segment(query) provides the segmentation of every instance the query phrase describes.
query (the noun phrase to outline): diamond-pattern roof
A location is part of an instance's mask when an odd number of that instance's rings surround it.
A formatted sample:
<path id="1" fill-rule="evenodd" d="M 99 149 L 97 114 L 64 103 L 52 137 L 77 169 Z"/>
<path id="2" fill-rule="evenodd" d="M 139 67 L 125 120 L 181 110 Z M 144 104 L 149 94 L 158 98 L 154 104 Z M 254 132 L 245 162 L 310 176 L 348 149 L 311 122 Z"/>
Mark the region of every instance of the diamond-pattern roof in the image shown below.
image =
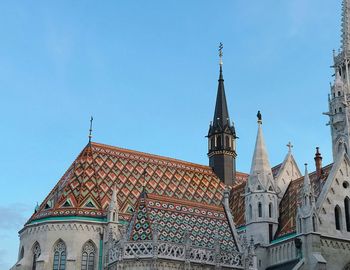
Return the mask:
<path id="1" fill-rule="evenodd" d="M 207 205 L 202 203 L 197 203 L 185 200 L 179 200 L 163 196 L 159 196 L 152 194 L 146 194 L 140 199 L 135 212 L 129 230 L 130 240 L 136 241 L 143 240 L 152 240 L 154 232 L 157 229 L 158 239 L 161 241 L 183 244 L 189 237 L 192 246 L 213 249 L 218 241 L 222 250 L 231 251 L 238 250 L 228 222 L 226 215 L 222 206 Z"/>
<path id="2" fill-rule="evenodd" d="M 40 206 L 38 211 L 31 217 L 30 221 L 41 218 L 53 216 L 76 215 L 81 216 L 104 217 L 112 195 L 112 186 L 116 184 L 121 217 L 128 220 L 144 187 L 146 192 L 207 204 L 220 205 L 224 188 L 224 184 L 216 176 L 210 167 L 130 150 L 110 146 L 97 143 L 91 143 L 86 146 L 44 201 Z M 244 176 L 239 174 L 240 179 Z"/>
<path id="3" fill-rule="evenodd" d="M 281 201 L 279 207 L 279 215 L 280 217 L 279 228 L 275 237 L 279 237 L 296 231 L 296 216 L 298 204 L 301 202 L 301 193 L 303 185 L 304 176 L 292 181 L 286 191 L 284 196 Z M 333 164 L 331 164 L 322 168 L 323 173 L 322 176 L 318 179 L 316 172 L 310 173 L 309 176 L 316 198 L 318 197 L 325 181 L 326 181 Z"/>

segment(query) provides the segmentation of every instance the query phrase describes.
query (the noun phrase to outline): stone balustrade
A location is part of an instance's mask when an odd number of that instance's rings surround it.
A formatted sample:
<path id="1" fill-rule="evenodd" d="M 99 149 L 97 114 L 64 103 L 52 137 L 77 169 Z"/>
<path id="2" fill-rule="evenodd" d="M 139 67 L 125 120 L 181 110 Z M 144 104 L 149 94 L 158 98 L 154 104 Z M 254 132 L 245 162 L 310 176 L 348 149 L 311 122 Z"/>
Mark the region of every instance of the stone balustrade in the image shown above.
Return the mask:
<path id="1" fill-rule="evenodd" d="M 137 259 L 165 259 L 200 264 L 204 265 L 221 266 L 230 269 L 243 269 L 243 254 L 235 251 L 228 252 L 217 249 L 210 249 L 193 247 L 188 245 L 157 241 L 159 242 L 151 241 L 140 241 L 136 242 L 116 242 L 113 248 L 109 252 L 109 266 L 115 265 L 124 260 Z"/>

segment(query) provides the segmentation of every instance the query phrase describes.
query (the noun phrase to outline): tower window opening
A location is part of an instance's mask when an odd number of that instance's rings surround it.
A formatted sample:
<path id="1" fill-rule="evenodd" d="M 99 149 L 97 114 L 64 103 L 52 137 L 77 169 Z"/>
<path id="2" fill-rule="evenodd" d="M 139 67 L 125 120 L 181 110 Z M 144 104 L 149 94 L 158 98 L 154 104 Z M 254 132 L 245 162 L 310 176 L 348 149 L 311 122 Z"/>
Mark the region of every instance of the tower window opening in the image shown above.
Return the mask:
<path id="1" fill-rule="evenodd" d="M 339 113 L 342 113 L 342 107 L 339 107 Z"/>
<path id="2" fill-rule="evenodd" d="M 337 113 L 337 109 L 335 109 L 335 115 Z"/>
<path id="3" fill-rule="evenodd" d="M 261 217 L 262 217 L 262 205 L 260 201 L 258 204 L 258 216 Z"/>
<path id="4" fill-rule="evenodd" d="M 249 220 L 253 219 L 252 218 L 252 205 L 249 205 Z"/>
<path id="5" fill-rule="evenodd" d="M 338 92 L 338 96 L 341 96 L 341 92 L 339 90 Z"/>
<path id="6" fill-rule="evenodd" d="M 229 136 L 226 136 L 225 139 L 226 143 L 225 141 L 226 145 L 226 148 L 229 149 L 230 149 L 230 141 Z"/>
<path id="7" fill-rule="evenodd" d="M 335 208 L 335 212 L 334 210 L 335 216 L 335 222 L 336 230 L 341 230 L 341 210 L 339 206 L 337 205 Z"/>
<path id="8" fill-rule="evenodd" d="M 273 206 L 271 202 L 269 205 L 269 218 L 272 218 Z"/>
<path id="9" fill-rule="evenodd" d="M 211 149 L 214 149 L 215 147 L 215 139 L 214 135 L 211 139 Z"/>
<path id="10" fill-rule="evenodd" d="M 333 95 L 334 99 L 336 96 L 336 94 L 334 92 Z"/>
<path id="11" fill-rule="evenodd" d="M 221 136 L 219 136 L 221 135 L 217 136 L 217 147 L 220 148 L 221 148 L 222 143 L 221 142 Z"/>

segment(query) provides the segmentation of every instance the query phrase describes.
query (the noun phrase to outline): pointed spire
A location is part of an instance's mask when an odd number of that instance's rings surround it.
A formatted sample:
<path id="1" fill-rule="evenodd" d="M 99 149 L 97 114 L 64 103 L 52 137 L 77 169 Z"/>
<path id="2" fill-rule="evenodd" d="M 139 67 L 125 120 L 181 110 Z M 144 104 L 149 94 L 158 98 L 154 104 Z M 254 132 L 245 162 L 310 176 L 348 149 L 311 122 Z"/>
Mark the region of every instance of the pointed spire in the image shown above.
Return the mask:
<path id="1" fill-rule="evenodd" d="M 222 128 L 227 125 L 230 125 L 229 115 L 228 111 L 226 98 L 224 86 L 223 72 L 222 69 L 223 62 L 222 61 L 223 51 L 222 53 L 223 45 L 221 42 L 219 48 L 219 53 L 220 61 L 219 63 L 220 67 L 220 71 L 219 75 L 217 96 L 215 110 L 213 122 L 213 126 L 216 127 L 218 126 Z"/>
<path id="2" fill-rule="evenodd" d="M 304 180 L 303 191 L 305 195 L 308 194 L 310 194 L 311 189 L 311 185 L 309 176 L 307 166 L 309 164 L 305 163 L 304 166 L 305 164 L 305 171 Z"/>
<path id="3" fill-rule="evenodd" d="M 257 117 L 258 115 L 258 130 L 256 140 L 255 148 L 253 157 L 252 162 L 250 174 L 253 175 L 267 173 L 271 173 L 271 167 L 269 161 L 266 147 L 263 135 L 262 128 L 262 119 L 260 111 L 259 111 Z"/>
<path id="4" fill-rule="evenodd" d="M 344 84 L 339 71 L 337 68 L 335 75 L 335 87 L 338 88 L 342 88 Z"/>
<path id="5" fill-rule="evenodd" d="M 348 51 L 350 48 L 350 0 L 343 0 L 342 7 L 342 48 L 344 52 L 348 52 Z"/>

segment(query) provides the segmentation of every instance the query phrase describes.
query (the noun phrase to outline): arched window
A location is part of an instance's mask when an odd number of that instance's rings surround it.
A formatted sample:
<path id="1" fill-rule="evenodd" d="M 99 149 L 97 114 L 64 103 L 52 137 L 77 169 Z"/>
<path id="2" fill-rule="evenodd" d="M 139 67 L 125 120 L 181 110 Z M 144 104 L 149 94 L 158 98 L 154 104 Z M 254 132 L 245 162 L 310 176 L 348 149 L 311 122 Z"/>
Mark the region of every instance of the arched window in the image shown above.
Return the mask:
<path id="1" fill-rule="evenodd" d="M 335 212 L 334 210 L 335 216 L 335 220 L 336 230 L 341 230 L 341 210 L 339 206 L 337 205 L 335 208 Z"/>
<path id="2" fill-rule="evenodd" d="M 253 219 L 252 218 L 252 205 L 249 205 L 249 220 Z"/>
<path id="3" fill-rule="evenodd" d="M 82 255 L 82 257 L 81 270 L 93 270 L 95 266 L 95 258 L 96 252 L 95 245 L 90 241 L 83 246 Z"/>
<path id="4" fill-rule="evenodd" d="M 61 240 L 59 240 L 56 244 L 54 248 L 54 255 L 53 266 L 53 270 L 65 270 L 66 268 L 66 255 L 67 257 L 66 251 L 66 247 L 65 243 Z"/>
<path id="5" fill-rule="evenodd" d="M 269 217 L 272 218 L 273 208 L 273 206 L 271 202 L 269 205 Z"/>
<path id="6" fill-rule="evenodd" d="M 221 142 L 221 136 L 219 136 L 221 135 L 217 136 L 217 148 L 221 148 L 222 143 Z"/>
<path id="7" fill-rule="evenodd" d="M 230 149 L 230 140 L 229 136 L 226 136 L 225 139 L 226 142 L 224 143 L 227 145 L 224 147 Z"/>
<path id="8" fill-rule="evenodd" d="M 211 139 L 211 149 L 214 149 L 215 147 L 215 137 L 214 135 Z"/>
<path id="9" fill-rule="evenodd" d="M 258 204 L 258 216 L 261 217 L 262 217 L 262 205 L 260 201 Z"/>
<path id="10" fill-rule="evenodd" d="M 350 231 L 350 200 L 347 196 L 344 201 L 345 211 L 346 225 L 347 231 Z"/>
<path id="11" fill-rule="evenodd" d="M 41 253 L 41 249 L 39 243 L 37 242 L 33 245 L 32 252 L 33 250 L 33 255 L 32 270 L 36 270 L 37 260 Z"/>
<path id="12" fill-rule="evenodd" d="M 338 96 L 341 96 L 341 92 L 339 90 L 338 92 Z"/>
<path id="13" fill-rule="evenodd" d="M 339 113 L 342 113 L 342 107 L 339 107 Z"/>

